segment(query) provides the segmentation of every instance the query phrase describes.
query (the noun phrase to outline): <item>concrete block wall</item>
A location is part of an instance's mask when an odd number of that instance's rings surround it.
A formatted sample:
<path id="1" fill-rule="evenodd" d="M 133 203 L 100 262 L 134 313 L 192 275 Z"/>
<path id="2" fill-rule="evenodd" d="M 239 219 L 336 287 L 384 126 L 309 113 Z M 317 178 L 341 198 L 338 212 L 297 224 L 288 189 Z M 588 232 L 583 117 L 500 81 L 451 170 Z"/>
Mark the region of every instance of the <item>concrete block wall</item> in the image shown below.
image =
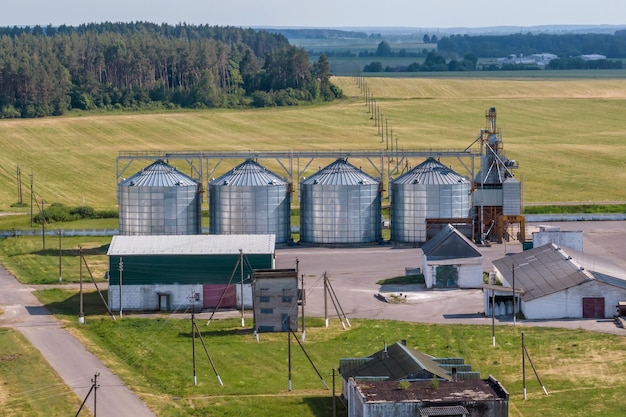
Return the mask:
<path id="1" fill-rule="evenodd" d="M 195 285 L 123 285 L 122 292 L 122 306 L 124 311 L 156 311 L 160 310 L 159 301 L 159 294 L 169 294 L 170 311 L 184 311 L 190 308 L 190 299 L 194 293 L 199 294 L 198 299 L 194 301 L 194 309 L 198 312 L 202 310 L 203 303 L 202 300 L 203 289 L 201 284 Z M 111 285 L 108 292 L 109 306 L 112 311 L 120 311 L 120 285 Z"/>

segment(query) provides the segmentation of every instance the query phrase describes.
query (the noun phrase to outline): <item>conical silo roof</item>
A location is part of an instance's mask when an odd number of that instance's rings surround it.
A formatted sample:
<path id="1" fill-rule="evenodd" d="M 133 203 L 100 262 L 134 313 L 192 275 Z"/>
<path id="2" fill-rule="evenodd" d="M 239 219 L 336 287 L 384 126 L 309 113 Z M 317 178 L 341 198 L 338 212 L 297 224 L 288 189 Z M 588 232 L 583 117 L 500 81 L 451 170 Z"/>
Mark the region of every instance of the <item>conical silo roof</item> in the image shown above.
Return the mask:
<path id="1" fill-rule="evenodd" d="M 345 185 L 371 185 L 378 184 L 379 181 L 366 174 L 358 168 L 348 163 L 346 159 L 340 158 L 334 162 L 319 171 L 310 177 L 302 181 L 302 184 Z"/>
<path id="2" fill-rule="evenodd" d="M 153 163 L 131 177 L 120 182 L 119 186 L 153 187 L 186 186 L 196 186 L 199 184 L 190 177 L 182 173 L 172 166 L 161 160 L 158 160 Z"/>
<path id="3" fill-rule="evenodd" d="M 215 185 L 249 186 L 285 185 L 287 182 L 282 178 L 273 173 L 250 158 L 244 162 L 223 175 L 211 181 L 210 184 Z"/>
<path id="4" fill-rule="evenodd" d="M 394 184 L 414 184 L 437 185 L 468 183 L 469 181 L 448 167 L 447 167 L 431 157 L 422 163 L 393 181 Z"/>

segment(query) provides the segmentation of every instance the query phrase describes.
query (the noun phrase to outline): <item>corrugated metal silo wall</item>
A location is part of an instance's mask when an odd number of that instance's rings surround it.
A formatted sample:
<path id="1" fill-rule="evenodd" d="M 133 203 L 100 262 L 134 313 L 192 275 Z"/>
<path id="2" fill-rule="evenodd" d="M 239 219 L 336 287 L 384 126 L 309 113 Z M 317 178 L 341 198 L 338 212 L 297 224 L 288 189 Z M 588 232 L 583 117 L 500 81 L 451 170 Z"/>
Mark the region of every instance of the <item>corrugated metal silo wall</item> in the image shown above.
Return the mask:
<path id="1" fill-rule="evenodd" d="M 209 184 L 210 234 L 275 234 L 277 243 L 283 243 L 291 240 L 290 209 L 290 195 L 288 185 L 246 186 L 237 186 Z"/>
<path id="2" fill-rule="evenodd" d="M 519 215 L 521 212 L 521 185 L 519 181 L 513 178 L 509 178 L 502 183 L 503 202 L 503 215 Z"/>
<path id="3" fill-rule="evenodd" d="M 200 234 L 201 228 L 199 208 L 202 204 L 199 200 L 198 186 L 181 186 L 163 187 L 159 186 L 143 187 L 118 185 L 119 222 L 121 235 L 173 235 Z"/>
<path id="4" fill-rule="evenodd" d="M 300 240 L 307 243 L 324 244 L 353 244 L 378 242 L 382 237 L 381 212 L 381 195 L 379 184 L 339 185 L 315 184 L 300 184 L 300 191 L 301 200 L 300 209 Z"/>
<path id="5" fill-rule="evenodd" d="M 391 206 L 391 240 L 400 243 L 423 243 L 427 241 L 426 219 L 468 218 L 470 213 L 469 183 L 451 184 L 417 184 L 391 183 L 391 190 L 392 199 Z"/>

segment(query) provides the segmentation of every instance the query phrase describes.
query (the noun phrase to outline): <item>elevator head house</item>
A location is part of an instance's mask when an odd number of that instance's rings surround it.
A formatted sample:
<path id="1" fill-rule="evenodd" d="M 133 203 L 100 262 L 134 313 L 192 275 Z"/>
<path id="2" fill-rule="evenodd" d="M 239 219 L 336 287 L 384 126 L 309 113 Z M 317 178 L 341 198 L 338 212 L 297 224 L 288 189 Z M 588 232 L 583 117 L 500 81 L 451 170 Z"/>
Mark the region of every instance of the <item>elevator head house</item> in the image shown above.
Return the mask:
<path id="1" fill-rule="evenodd" d="M 155 310 L 184 310 L 192 306 L 196 309 L 237 307 L 251 296 L 251 279 L 252 269 L 274 269 L 275 253 L 275 234 L 261 235 L 196 235 L 114 236 L 107 253 L 109 257 L 109 305 L 113 311 L 128 310 L 142 311 Z"/>

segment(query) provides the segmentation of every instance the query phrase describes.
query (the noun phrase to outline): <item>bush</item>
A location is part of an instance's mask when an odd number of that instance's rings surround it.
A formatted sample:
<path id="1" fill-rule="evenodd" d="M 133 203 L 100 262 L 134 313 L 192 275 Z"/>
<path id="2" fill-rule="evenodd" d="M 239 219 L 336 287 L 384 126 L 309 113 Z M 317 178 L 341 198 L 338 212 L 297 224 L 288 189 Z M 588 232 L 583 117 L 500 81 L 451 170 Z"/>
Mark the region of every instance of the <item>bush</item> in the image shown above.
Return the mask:
<path id="1" fill-rule="evenodd" d="M 119 214 L 117 210 L 109 210 L 97 211 L 89 206 L 80 206 L 72 208 L 60 203 L 54 203 L 44 209 L 45 218 L 47 223 L 60 222 L 67 222 L 76 220 L 87 219 L 117 218 Z M 33 217 L 33 221 L 41 225 L 42 217 L 40 212 Z"/>
<path id="2" fill-rule="evenodd" d="M 96 218 L 96 214 L 95 210 L 91 207 L 87 206 L 78 206 L 80 207 L 76 207 L 69 210 L 69 214 L 73 216 L 77 216 L 82 219 L 95 218 Z"/>

